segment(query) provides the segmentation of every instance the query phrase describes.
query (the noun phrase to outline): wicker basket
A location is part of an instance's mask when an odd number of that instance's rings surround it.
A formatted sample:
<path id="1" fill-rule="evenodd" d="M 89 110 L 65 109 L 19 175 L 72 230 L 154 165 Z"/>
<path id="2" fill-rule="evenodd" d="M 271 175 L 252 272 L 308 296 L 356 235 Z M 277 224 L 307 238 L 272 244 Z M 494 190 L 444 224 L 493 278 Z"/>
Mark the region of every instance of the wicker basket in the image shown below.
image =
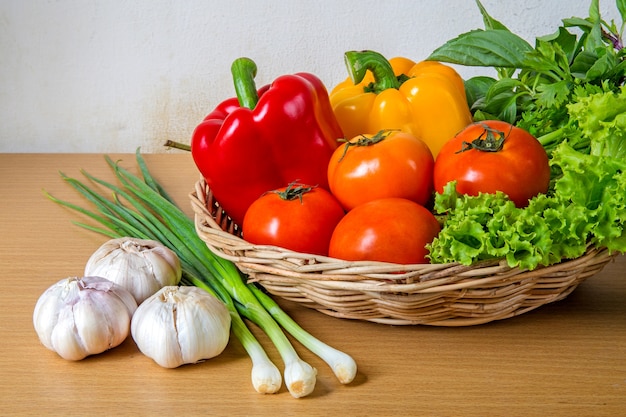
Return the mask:
<path id="1" fill-rule="evenodd" d="M 276 247 L 251 244 L 239 237 L 239 231 L 213 197 L 205 182 L 201 179 L 190 196 L 194 212 L 197 233 L 214 253 L 235 263 L 252 281 L 257 282 L 272 294 L 335 317 L 398 325 L 468 326 L 517 316 L 545 304 L 565 298 L 584 280 L 600 271 L 613 257 L 608 251 L 590 248 L 581 257 L 531 271 L 510 268 L 504 261 L 483 262 L 468 266 L 454 263 L 446 264 L 402 265 L 368 261 L 349 262 L 327 257 L 299 253 Z"/>

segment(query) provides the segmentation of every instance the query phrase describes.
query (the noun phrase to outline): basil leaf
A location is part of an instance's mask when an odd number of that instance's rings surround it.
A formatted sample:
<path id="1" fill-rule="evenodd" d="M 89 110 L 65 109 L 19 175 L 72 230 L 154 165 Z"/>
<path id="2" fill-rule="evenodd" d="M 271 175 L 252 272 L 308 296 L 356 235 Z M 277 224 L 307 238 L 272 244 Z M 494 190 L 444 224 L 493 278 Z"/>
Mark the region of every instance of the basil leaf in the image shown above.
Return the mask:
<path id="1" fill-rule="evenodd" d="M 479 0 L 475 0 L 483 17 L 483 21 L 486 29 L 492 29 L 503 30 L 510 31 L 507 27 L 497 20 L 490 16 L 484 7 Z"/>
<path id="2" fill-rule="evenodd" d="M 524 55 L 533 50 L 532 46 L 522 38 L 507 30 L 495 29 L 491 30 L 474 30 L 460 35 L 436 49 L 427 59 L 469 66 L 496 67 L 521 68 Z"/>
<path id="3" fill-rule="evenodd" d="M 499 120 L 505 121 L 511 124 L 515 123 L 517 118 L 518 108 L 517 102 L 518 100 L 518 94 L 502 93 L 491 97 L 485 109 L 488 112 L 493 115 Z"/>
<path id="4" fill-rule="evenodd" d="M 576 27 L 580 29 L 584 32 L 589 32 L 593 26 L 593 23 L 586 19 L 578 17 L 573 17 L 569 18 L 561 19 L 565 27 Z"/>
<path id="5" fill-rule="evenodd" d="M 571 65 L 570 68 L 572 75 L 578 78 L 585 78 L 588 71 L 593 66 L 595 62 L 598 58 L 594 52 L 582 51 L 576 56 Z"/>
<path id="6" fill-rule="evenodd" d="M 578 52 L 578 47 L 577 36 L 571 33 L 564 27 L 560 27 L 554 34 L 541 37 L 537 37 L 537 41 L 543 41 L 548 42 L 552 44 L 558 44 L 566 55 L 569 62 L 575 57 Z"/>
<path id="7" fill-rule="evenodd" d="M 607 52 L 597 59 L 589 69 L 586 74 L 585 81 L 600 80 L 607 77 L 604 77 L 611 72 L 613 68 L 617 65 L 617 58 L 612 54 Z"/>
<path id="8" fill-rule="evenodd" d="M 477 76 L 467 79 L 464 84 L 468 103 L 471 108 L 480 99 L 486 96 L 489 89 L 496 81 L 494 78 L 485 76 Z"/>
<path id="9" fill-rule="evenodd" d="M 616 2 L 618 11 L 619 11 L 621 18 L 623 22 L 626 21 L 626 0 L 617 0 Z"/>
<path id="10" fill-rule="evenodd" d="M 604 42 L 602 32 L 602 22 L 599 9 L 599 0 L 592 0 L 589 12 L 590 15 L 588 19 L 592 24 L 591 29 L 585 41 L 585 49 L 591 51 L 595 50 L 597 48 L 601 48 L 604 46 Z"/>

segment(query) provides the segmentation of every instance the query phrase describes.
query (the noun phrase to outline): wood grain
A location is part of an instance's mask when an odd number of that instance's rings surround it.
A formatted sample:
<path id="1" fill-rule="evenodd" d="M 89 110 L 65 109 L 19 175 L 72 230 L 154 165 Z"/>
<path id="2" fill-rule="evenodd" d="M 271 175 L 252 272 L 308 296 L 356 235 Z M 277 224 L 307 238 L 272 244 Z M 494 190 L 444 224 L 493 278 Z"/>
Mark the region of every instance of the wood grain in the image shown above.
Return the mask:
<path id="1" fill-rule="evenodd" d="M 127 416 L 173 415 L 326 416 L 400 415 L 471 416 L 613 416 L 626 414 L 626 259 L 620 255 L 599 274 L 588 279 L 566 299 L 521 316 L 484 325 L 459 328 L 416 326 L 393 326 L 333 318 L 282 300 L 281 305 L 304 327 L 324 341 L 352 355 L 360 367 L 355 382 L 342 387 L 325 364 L 295 342 L 302 357 L 318 369 L 318 383 L 310 398 L 293 399 L 284 387 L 277 395 L 258 395 L 250 384 L 250 361 L 237 340 L 233 338 L 222 355 L 212 360 L 171 370 L 161 368 L 140 353 L 130 338 L 114 350 L 77 362 L 67 362 L 40 345 L 32 325 L 32 311 L 37 298 L 51 284 L 67 276 L 80 275 L 88 256 L 107 238 L 72 225 L 71 221 L 82 220 L 78 215 L 47 200 L 42 191 L 85 205 L 84 200 L 60 179 L 59 171 L 79 178 L 81 167 L 106 180 L 113 177 L 101 154 L 1 154 L 0 159 L 0 270 L 3 274 L 3 287 L 0 293 L 0 415 Z M 151 171 L 187 213 L 192 214 L 187 198 L 199 176 L 188 153 L 145 155 Z M 277 353 L 258 330 L 253 328 L 273 359 L 282 368 Z M 111 155 L 129 169 L 135 169 L 134 155 Z"/>

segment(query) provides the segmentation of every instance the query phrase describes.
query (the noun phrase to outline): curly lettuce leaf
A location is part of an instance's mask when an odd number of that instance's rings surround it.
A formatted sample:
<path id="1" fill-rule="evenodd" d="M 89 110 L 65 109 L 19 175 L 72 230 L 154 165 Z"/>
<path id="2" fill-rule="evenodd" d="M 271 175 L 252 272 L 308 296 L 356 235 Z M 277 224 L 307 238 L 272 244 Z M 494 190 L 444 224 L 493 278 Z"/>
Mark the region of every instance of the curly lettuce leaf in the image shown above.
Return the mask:
<path id="1" fill-rule="evenodd" d="M 540 266 L 548 266 L 564 259 L 580 257 L 590 244 L 599 247 L 605 247 L 613 251 L 626 252 L 626 161 L 618 158 L 584 154 L 575 150 L 566 142 L 562 142 L 553 152 L 552 164 L 557 165 L 564 174 L 555 182 L 554 194 L 548 195 L 541 194 L 530 200 L 526 208 L 517 208 L 503 192 L 473 196 L 462 195 L 457 192 L 454 182 L 449 183 L 440 194 L 436 194 L 434 208 L 435 212 L 445 217 L 442 230 L 429 246 L 431 263 L 457 262 L 467 265 L 483 260 L 504 258 L 509 266 L 532 270 Z"/>
<path id="2" fill-rule="evenodd" d="M 621 252 L 626 252 L 626 113 L 626 55 L 621 36 L 626 14 L 626 0 L 618 0 L 622 26 L 601 19 L 598 0 L 592 0 L 588 18 L 563 19 L 563 25 L 553 34 L 537 38 L 534 48 L 511 32 L 506 26 L 489 15 L 481 3 L 477 0 L 486 30 L 476 30 L 461 35 L 437 49 L 430 58 L 465 65 L 495 67 L 499 78 L 475 77 L 466 81 L 467 97 L 475 120 L 496 118 L 507 121 L 527 130 L 539 140 L 550 157 L 552 178 L 549 194 L 534 197 L 526 208 L 516 208 L 503 193 L 485 194 L 474 197 L 458 195 L 452 182 L 435 199 L 435 210 L 444 221 L 440 234 L 429 246 L 431 262 L 458 262 L 469 265 L 484 259 L 505 259 L 510 266 L 532 269 L 582 255 L 589 245 Z"/>
<path id="3" fill-rule="evenodd" d="M 446 215 L 443 228 L 438 236 L 429 246 L 431 261 L 436 263 L 457 262 L 468 265 L 478 261 L 505 257 L 509 265 L 530 269 L 550 261 L 550 249 L 552 245 L 550 230 L 551 223 L 536 215 L 537 210 L 545 211 L 545 205 L 534 209 L 520 209 L 503 193 L 488 194 L 484 193 L 477 196 L 468 196 L 457 193 L 454 182 L 450 182 L 444 189 L 443 193 L 435 195 L 435 212 Z"/>
<path id="4" fill-rule="evenodd" d="M 590 140 L 591 148 L 590 153 L 599 156 L 608 156 L 614 158 L 626 158 L 626 86 L 622 86 L 617 92 L 605 91 L 585 96 L 581 96 L 567 106 L 570 119 L 576 123 L 582 135 Z"/>
<path id="5" fill-rule="evenodd" d="M 624 231 L 626 219 L 626 160 L 604 155 L 586 155 L 575 151 L 565 142 L 556 148 L 553 154 L 553 163 L 560 165 L 564 175 L 555 183 L 555 194 L 562 199 L 571 201 L 575 205 L 584 209 L 587 224 L 586 228 L 590 229 L 590 242 L 596 246 L 603 247 L 622 252 L 626 251 L 626 235 Z"/>

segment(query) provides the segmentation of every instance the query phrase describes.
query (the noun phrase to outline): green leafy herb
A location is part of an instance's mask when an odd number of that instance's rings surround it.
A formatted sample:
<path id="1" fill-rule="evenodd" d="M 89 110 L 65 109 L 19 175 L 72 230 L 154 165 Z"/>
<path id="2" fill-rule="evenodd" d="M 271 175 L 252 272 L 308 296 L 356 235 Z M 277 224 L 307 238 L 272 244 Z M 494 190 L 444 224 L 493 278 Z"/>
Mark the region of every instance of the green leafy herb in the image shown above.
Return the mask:
<path id="1" fill-rule="evenodd" d="M 526 208 L 518 208 L 502 193 L 469 196 L 457 194 L 454 182 L 436 195 L 434 209 L 444 220 L 442 231 L 429 247 L 431 261 L 470 264 L 487 259 L 504 258 L 510 266 L 530 269 L 581 256 L 590 245 L 620 252 L 626 251 L 626 89 L 626 53 L 622 39 L 626 15 L 626 0 L 616 0 L 622 23 L 605 22 L 599 14 L 599 0 L 591 0 L 588 18 L 574 17 L 562 20 L 562 25 L 553 34 L 536 38 L 535 46 L 520 51 L 521 45 L 503 24 L 494 19 L 477 0 L 486 30 L 468 32 L 446 43 L 431 55 L 432 59 L 464 65 L 495 67 L 498 78 L 482 76 L 471 78 L 464 83 L 475 120 L 501 119 L 527 130 L 541 142 L 550 157 L 552 182 L 549 194 L 534 197 Z M 494 42 L 497 53 L 485 52 L 485 42 Z M 509 42 L 511 47 L 500 48 Z"/>
<path id="2" fill-rule="evenodd" d="M 540 195 L 532 199 L 526 208 L 517 208 L 503 193 L 483 194 L 475 197 L 457 194 L 454 183 L 449 183 L 442 193 L 436 195 L 434 210 L 444 217 L 444 228 L 430 246 L 430 257 L 433 262 L 460 262 L 468 265 L 484 259 L 505 258 L 509 265 L 532 269 L 540 265 L 550 265 L 563 259 L 581 256 L 589 245 L 621 252 L 626 251 L 626 115 L 626 87 L 622 87 L 619 92 L 599 91 L 592 94 L 582 89 L 577 92 L 578 101 L 567 106 L 570 121 L 569 138 L 552 147 L 551 165 L 559 174 L 549 195 Z M 585 143 L 587 152 L 581 152 L 570 145 L 570 140 L 577 145 Z"/>
<path id="3" fill-rule="evenodd" d="M 498 78 L 480 76 L 466 81 L 467 96 L 473 112 L 475 120 L 500 119 L 514 124 L 537 113 L 543 114 L 551 120 L 550 129 L 556 130 L 568 123 L 560 108 L 573 100 L 572 91 L 579 85 L 591 84 L 615 87 L 622 85 L 626 76 L 625 53 L 621 36 L 624 29 L 624 18 L 625 0 L 616 0 L 622 19 L 620 27 L 613 22 L 605 22 L 600 15 L 598 0 L 592 0 L 587 18 L 571 18 L 562 20 L 562 25 L 552 34 L 536 38 L 534 47 L 507 29 L 505 25 L 490 16 L 481 3 L 476 0 L 485 24 L 485 30 L 473 30 L 447 42 L 432 53 L 429 59 L 469 66 L 494 67 L 498 74 Z"/>
<path id="4" fill-rule="evenodd" d="M 456 63 L 470 66 L 499 67 L 519 68 L 522 64 L 522 57 L 532 50 L 532 46 L 520 37 L 504 28 L 484 30 L 475 30 L 463 34 L 437 49 L 430 55 L 429 59 L 438 61 Z"/>

